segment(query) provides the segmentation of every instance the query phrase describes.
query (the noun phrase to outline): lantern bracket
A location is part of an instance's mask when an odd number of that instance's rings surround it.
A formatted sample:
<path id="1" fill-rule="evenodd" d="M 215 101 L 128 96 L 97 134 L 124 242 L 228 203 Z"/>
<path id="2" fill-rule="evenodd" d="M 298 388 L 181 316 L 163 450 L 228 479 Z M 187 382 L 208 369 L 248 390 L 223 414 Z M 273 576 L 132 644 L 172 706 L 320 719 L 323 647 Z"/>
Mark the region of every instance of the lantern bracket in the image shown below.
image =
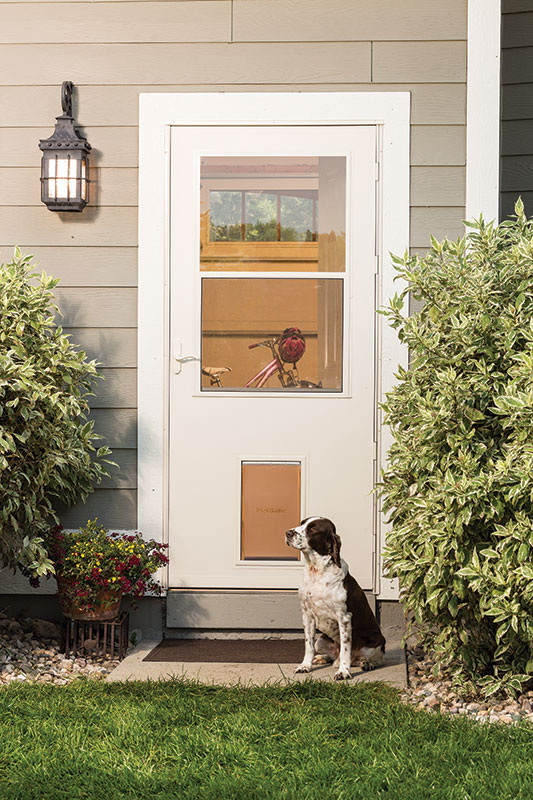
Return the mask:
<path id="1" fill-rule="evenodd" d="M 73 83 L 70 81 L 65 81 L 62 83 L 61 96 L 61 100 L 63 115 L 67 116 L 72 117 L 72 95 Z"/>

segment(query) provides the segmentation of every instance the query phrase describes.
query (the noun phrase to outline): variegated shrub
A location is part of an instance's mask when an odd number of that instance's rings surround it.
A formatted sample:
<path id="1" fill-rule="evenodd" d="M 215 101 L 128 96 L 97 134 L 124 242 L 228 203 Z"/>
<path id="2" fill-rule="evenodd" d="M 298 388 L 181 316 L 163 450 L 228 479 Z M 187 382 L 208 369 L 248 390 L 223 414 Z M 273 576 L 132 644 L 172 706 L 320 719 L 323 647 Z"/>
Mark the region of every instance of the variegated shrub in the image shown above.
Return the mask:
<path id="1" fill-rule="evenodd" d="M 74 348 L 69 339 L 56 324 L 53 290 L 58 280 L 36 272 L 29 257 L 23 257 L 17 248 L 11 263 L 0 265 L 0 566 L 18 567 L 31 578 L 44 574 L 52 567 L 41 540 L 54 518 L 53 502 L 59 499 L 69 504 L 85 498 L 107 472 L 105 456 L 111 451 L 106 447 L 96 448 L 92 422 L 87 421 L 88 399 L 98 375 L 95 363 L 87 361 L 85 353 Z"/>
<path id="2" fill-rule="evenodd" d="M 398 275 L 406 283 L 383 312 L 410 351 L 410 369 L 399 369 L 397 386 L 387 395 L 383 408 L 394 439 L 380 489 L 391 526 L 385 557 L 389 575 L 398 577 L 403 600 L 420 628 L 425 645 L 434 650 L 437 666 L 458 685 L 486 693 L 519 691 L 531 681 L 533 662 L 533 222 L 526 219 L 520 200 L 514 218 L 499 224 L 469 223 L 469 236 L 456 242 L 432 240 L 431 250 L 422 257 L 394 258 Z M 408 293 L 423 306 L 410 317 L 402 312 Z"/>

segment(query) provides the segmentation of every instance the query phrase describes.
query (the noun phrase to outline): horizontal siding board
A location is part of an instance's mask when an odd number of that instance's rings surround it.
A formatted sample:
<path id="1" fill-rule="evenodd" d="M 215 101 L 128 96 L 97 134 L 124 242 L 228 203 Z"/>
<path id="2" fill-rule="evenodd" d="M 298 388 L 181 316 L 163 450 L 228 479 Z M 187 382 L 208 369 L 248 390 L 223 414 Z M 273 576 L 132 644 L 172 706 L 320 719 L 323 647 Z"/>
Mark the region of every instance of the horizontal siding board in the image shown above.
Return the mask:
<path id="1" fill-rule="evenodd" d="M 410 197 L 412 206 L 461 206 L 465 204 L 465 190 L 466 176 L 464 167 L 411 167 L 411 190 Z"/>
<path id="2" fill-rule="evenodd" d="M 465 211 L 464 207 L 451 208 L 445 207 L 438 207 L 426 208 L 416 207 L 411 209 L 411 247 L 425 247 L 429 246 L 431 235 L 440 240 L 446 237 L 453 240 L 464 235 L 464 226 L 463 221 Z"/>
<path id="3" fill-rule="evenodd" d="M 33 45 L 4 45 L 0 50 L 0 84 L 5 85 L 60 85 L 67 73 L 75 83 L 108 84 L 167 84 L 170 76 L 179 75 L 183 83 L 254 83 L 365 82 L 371 80 L 371 42 L 335 43 L 183 44 L 66 44 L 59 47 L 51 44 Z"/>
<path id="4" fill-rule="evenodd" d="M 502 0 L 502 10 L 503 14 L 513 13 L 520 12 L 529 11 L 533 11 L 533 0 Z"/>
<path id="5" fill-rule="evenodd" d="M 115 449 L 108 459 L 114 462 L 118 466 L 107 465 L 109 476 L 104 478 L 99 485 L 102 489 L 118 488 L 119 489 L 137 489 L 137 452 L 133 449 Z"/>
<path id="6" fill-rule="evenodd" d="M 502 51 L 502 68 L 501 72 L 502 76 L 502 84 L 507 84 L 526 83 L 533 82 L 533 47 L 523 47 L 519 48 L 506 49 Z"/>
<path id="7" fill-rule="evenodd" d="M 109 168 L 90 168 L 89 177 L 91 182 L 89 194 L 89 204 L 101 207 L 112 206 L 138 206 L 138 168 L 121 168 L 117 169 Z"/>
<path id="8" fill-rule="evenodd" d="M 501 116 L 502 120 L 524 119 L 530 119 L 533 115 L 533 83 L 520 84 L 510 85 L 501 87 L 502 105 Z"/>
<path id="9" fill-rule="evenodd" d="M 525 120 L 514 120 L 502 122 L 501 131 L 501 155 L 526 155 L 533 152 L 533 119 Z M 533 107 L 529 112 L 533 114 Z"/>
<path id="10" fill-rule="evenodd" d="M 90 419 L 94 420 L 94 431 L 104 438 L 98 441 L 98 445 L 108 445 L 111 449 L 118 448 L 136 449 L 137 445 L 137 411 L 134 409 L 91 408 Z"/>
<path id="11" fill-rule="evenodd" d="M 71 246 L 59 247 L 33 246 L 20 241 L 19 245 L 24 254 L 33 254 L 36 272 L 44 271 L 48 274 L 60 279 L 60 287 L 84 286 L 137 286 L 137 247 L 77 247 Z M 0 247 L 0 263 L 10 262 L 13 255 L 13 245 Z"/>
<path id="12" fill-rule="evenodd" d="M 248 91 L 255 92 L 298 91 L 349 91 L 354 92 L 411 91 L 411 120 L 413 124 L 463 124 L 466 119 L 466 86 L 462 84 L 387 84 L 373 82 L 368 84 L 354 83 L 330 84 L 248 84 L 237 87 L 228 84 L 214 85 L 135 85 L 113 86 L 76 84 L 73 96 L 73 113 L 79 124 L 88 127 L 114 127 L 119 122 L 121 126 L 138 126 L 139 93 L 170 92 Z M 10 108 L 9 115 L 0 118 L 0 126 L 49 128 L 55 114 L 59 113 L 59 95 L 57 86 L 0 86 L 0 108 Z M 100 135 L 98 131 L 90 134 L 98 139 Z"/>
<path id="13" fill-rule="evenodd" d="M 70 340 L 75 347 L 84 351 L 90 360 L 96 360 L 102 367 L 137 367 L 137 332 L 135 328 L 72 328 L 64 327 L 64 332 L 70 335 Z"/>
<path id="14" fill-rule="evenodd" d="M 233 41 L 311 41 L 420 40 L 466 39 L 466 0 L 448 0 L 441 4 L 429 3 L 425 0 L 403 0 L 399 9 L 397 0 L 339 0 L 291 0 L 233 0 Z"/>
<path id="15" fill-rule="evenodd" d="M 28 7 L 22 4 L 0 3 L 0 43 L 64 43 L 81 42 L 222 42 L 231 40 L 231 0 L 210 0 L 186 0 L 182 2 L 160 2 L 156 4 L 144 2 L 110 2 L 106 3 L 80 2 L 73 4 L 69 2 L 48 3 L 44 13 L 28 13 Z"/>
<path id="16" fill-rule="evenodd" d="M 519 156 L 506 156 L 501 159 L 502 168 L 501 173 L 501 192 L 512 191 L 520 192 L 533 190 L 533 155 L 523 155 Z"/>
<path id="17" fill-rule="evenodd" d="M 411 166 L 463 166 L 466 162 L 466 128 L 462 126 L 411 126 Z"/>
<path id="18" fill-rule="evenodd" d="M 19 572 L 13 574 L 11 569 L 0 570 L 0 603 L 3 610 L 9 607 L 9 603 L 13 600 L 13 595 L 57 595 L 57 584 L 55 578 L 51 578 L 41 579 L 38 588 L 31 588 L 28 579 Z M 5 595 L 5 603 L 2 595 Z M 44 619 L 44 613 L 40 613 Z"/>
<path id="19" fill-rule="evenodd" d="M 91 156 L 91 165 L 98 168 L 111 167 L 131 167 L 136 168 L 138 164 L 138 131 L 136 127 L 125 127 L 103 128 L 87 128 L 82 129 L 92 147 Z M 0 167 L 40 167 L 42 154 L 39 148 L 39 140 L 50 136 L 53 131 L 53 126 L 46 128 L 0 128 Z"/>
<path id="20" fill-rule="evenodd" d="M 373 43 L 373 81 L 384 82 L 421 82 L 425 83 L 438 82 L 464 82 L 466 78 L 466 42 L 447 41 L 443 42 L 378 42 Z"/>
<path id="21" fill-rule="evenodd" d="M 137 491 L 130 489 L 97 489 L 88 496 L 87 500 L 70 507 L 58 502 L 55 507 L 61 522 L 65 528 L 77 528 L 86 524 L 88 520 L 97 517 L 99 522 L 107 528 L 113 528 L 131 530 L 135 530 L 137 526 Z"/>
<path id="22" fill-rule="evenodd" d="M 89 205 L 102 207 L 111 206 L 136 206 L 138 199 L 138 171 L 134 168 L 112 169 L 95 169 L 90 169 L 90 178 Z M 0 206 L 9 205 L 40 205 L 40 167 L 0 167 Z"/>
<path id="23" fill-rule="evenodd" d="M 13 3 L 45 5 L 59 2 L 56 0 L 9 0 L 9 2 Z M 90 0 L 91 3 L 107 4 L 111 2 L 116 3 L 129 3 L 137 1 L 135 0 Z M 89 0 L 64 0 L 64 2 L 78 4 L 87 3 Z M 143 0 L 143 2 L 152 3 L 159 3 L 168 2 L 168 0 Z M 189 2 L 200 2 L 200 0 L 172 0 L 176 3 Z M 229 0 L 211 0 L 211 2 L 217 2 L 224 3 Z"/>
<path id="24" fill-rule="evenodd" d="M 42 5 L 52 4 L 63 1 L 61 0 L 7 0 L 12 3 L 29 4 L 27 3 Z M 90 0 L 91 3 L 107 4 L 111 2 L 116 3 L 129 3 L 137 1 L 135 0 Z M 89 0 L 62 0 L 65 2 L 77 4 L 87 3 Z M 152 3 L 159 3 L 168 2 L 168 0 L 142 0 L 143 2 Z M 189 2 L 200 2 L 200 0 L 172 0 L 176 3 Z M 228 0 L 211 0 L 211 2 L 219 2 L 224 3 Z"/>
<path id="25" fill-rule="evenodd" d="M 81 289 L 77 287 L 64 288 L 59 286 L 55 290 L 56 302 L 62 315 L 61 320 L 62 326 L 66 328 L 136 328 L 137 322 L 137 289 L 132 287 L 90 287 Z"/>
<path id="26" fill-rule="evenodd" d="M 102 375 L 103 380 L 97 382 L 95 389 L 95 395 L 89 398 L 89 404 L 91 408 L 96 408 L 135 409 L 137 406 L 137 370 L 125 368 L 115 369 L 100 368 L 98 372 Z"/>
<path id="27" fill-rule="evenodd" d="M 23 243 L 27 246 L 40 245 L 66 246 L 71 245 L 88 246 L 97 244 L 102 247 L 109 246 L 137 246 L 137 208 L 110 207 L 102 209 L 91 207 L 87 207 L 82 214 L 64 213 L 51 213 L 42 205 L 38 207 L 0 207 L 0 245 L 7 246 Z"/>
<path id="28" fill-rule="evenodd" d="M 36 205 L 40 205 L 41 199 L 40 168 L 18 167 L 6 167 L 4 166 L 0 168 L 0 206 Z M 4 160 L 7 160 L 7 154 L 4 152 Z"/>
<path id="29" fill-rule="evenodd" d="M 533 40 L 533 10 L 528 12 L 505 15 L 502 21 L 502 41 L 501 39 L 502 48 L 519 47 L 531 47 Z"/>
<path id="30" fill-rule="evenodd" d="M 502 192 L 500 196 L 501 202 L 501 213 L 500 215 L 502 219 L 515 214 L 515 203 L 520 196 L 524 204 L 524 208 L 525 212 L 528 217 L 533 217 L 533 191 L 511 191 L 509 192 Z"/>

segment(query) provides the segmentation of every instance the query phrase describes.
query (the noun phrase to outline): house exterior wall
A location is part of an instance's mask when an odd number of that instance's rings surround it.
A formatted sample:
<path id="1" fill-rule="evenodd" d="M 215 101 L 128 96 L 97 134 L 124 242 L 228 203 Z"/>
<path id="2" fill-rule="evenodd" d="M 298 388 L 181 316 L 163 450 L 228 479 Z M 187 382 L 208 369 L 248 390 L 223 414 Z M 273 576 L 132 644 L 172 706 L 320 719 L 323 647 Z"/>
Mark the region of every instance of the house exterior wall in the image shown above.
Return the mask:
<path id="1" fill-rule="evenodd" d="M 500 218 L 503 219 L 512 214 L 517 197 L 522 196 L 527 216 L 533 215 L 533 0 L 502 0 L 502 58 L 501 81 L 501 173 Z"/>
<path id="2" fill-rule="evenodd" d="M 62 278 L 57 293 L 65 330 L 101 365 L 105 378 L 91 402 L 97 431 L 104 435 L 120 468 L 96 490 L 84 505 L 60 511 L 65 526 L 74 527 L 96 515 L 106 527 L 136 528 L 136 381 L 138 98 L 140 92 L 257 91 L 411 91 L 411 246 L 414 251 L 426 249 L 430 235 L 456 237 L 462 233 L 465 198 L 465 137 L 467 1 L 385 0 L 176 0 L 61 2 L 17 0 L 0 7 L 0 260 L 9 260 L 14 244 L 35 255 L 45 272 Z M 91 204 L 80 214 L 52 214 L 40 202 L 38 139 L 51 135 L 55 116 L 60 113 L 60 85 L 66 79 L 74 82 L 74 117 L 93 147 Z"/>

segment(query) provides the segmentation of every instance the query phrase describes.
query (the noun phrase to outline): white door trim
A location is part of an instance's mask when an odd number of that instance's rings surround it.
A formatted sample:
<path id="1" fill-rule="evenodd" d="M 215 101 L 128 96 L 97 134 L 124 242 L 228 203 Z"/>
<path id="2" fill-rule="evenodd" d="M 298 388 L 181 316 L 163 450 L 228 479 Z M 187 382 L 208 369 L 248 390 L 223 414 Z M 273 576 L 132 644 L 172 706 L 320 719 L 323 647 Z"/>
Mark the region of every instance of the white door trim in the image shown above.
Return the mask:
<path id="1" fill-rule="evenodd" d="M 168 500 L 167 494 L 169 314 L 168 307 L 170 168 L 169 132 L 172 125 L 276 124 L 284 125 L 351 124 L 378 124 L 380 131 L 380 209 L 375 254 L 380 261 L 376 290 L 378 307 L 401 288 L 394 280 L 389 252 L 402 253 L 409 244 L 409 190 L 410 94 L 406 92 L 354 93 L 290 93 L 170 93 L 140 94 L 139 132 L 138 417 L 138 528 L 148 536 L 168 542 L 167 520 Z M 394 331 L 376 316 L 378 351 L 377 355 L 379 398 L 392 387 L 398 364 L 407 365 L 407 350 L 398 340 Z M 379 464 L 383 464 L 390 438 L 387 430 L 382 429 L 379 412 L 377 416 Z M 382 598 L 397 598 L 395 584 L 377 574 L 376 590 Z M 379 526 L 381 544 L 386 534 L 382 519 Z"/>
<path id="2" fill-rule="evenodd" d="M 478 218 L 481 212 L 486 220 L 499 220 L 500 122 L 500 56 L 501 0 L 468 0 L 467 117 L 466 144 L 466 219 Z"/>

